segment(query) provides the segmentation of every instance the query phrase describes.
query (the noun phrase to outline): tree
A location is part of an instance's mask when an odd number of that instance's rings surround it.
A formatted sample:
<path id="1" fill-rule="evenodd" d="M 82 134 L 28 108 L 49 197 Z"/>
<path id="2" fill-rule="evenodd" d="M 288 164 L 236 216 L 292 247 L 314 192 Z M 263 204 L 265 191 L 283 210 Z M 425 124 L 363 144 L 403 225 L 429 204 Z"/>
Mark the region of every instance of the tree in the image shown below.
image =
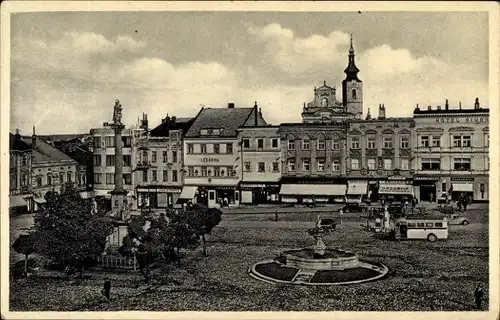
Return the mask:
<path id="1" fill-rule="evenodd" d="M 206 243 L 205 234 L 211 234 L 212 229 L 220 223 L 222 214 L 222 211 L 216 208 L 208 208 L 199 204 L 194 204 L 186 210 L 186 215 L 189 226 L 193 229 L 195 234 L 202 239 L 203 251 L 203 255 L 207 256 L 206 247 Z"/>
<path id="2" fill-rule="evenodd" d="M 34 235 L 35 251 L 39 254 L 51 258 L 65 268 L 68 273 L 75 268 L 79 268 L 82 277 L 85 264 L 103 253 L 106 245 L 107 237 L 113 232 L 114 226 L 104 210 L 99 210 L 95 213 L 92 212 L 91 202 L 82 198 L 72 184 L 67 184 L 62 187 L 60 194 L 52 192 L 46 194 L 46 203 L 42 210 L 35 215 L 35 230 Z"/>
<path id="3" fill-rule="evenodd" d="M 13 242 L 12 246 L 13 248 L 17 253 L 25 255 L 24 274 L 24 276 L 27 276 L 28 270 L 28 258 L 30 254 L 34 253 L 35 249 L 33 241 L 32 236 L 31 234 L 22 234 Z"/>

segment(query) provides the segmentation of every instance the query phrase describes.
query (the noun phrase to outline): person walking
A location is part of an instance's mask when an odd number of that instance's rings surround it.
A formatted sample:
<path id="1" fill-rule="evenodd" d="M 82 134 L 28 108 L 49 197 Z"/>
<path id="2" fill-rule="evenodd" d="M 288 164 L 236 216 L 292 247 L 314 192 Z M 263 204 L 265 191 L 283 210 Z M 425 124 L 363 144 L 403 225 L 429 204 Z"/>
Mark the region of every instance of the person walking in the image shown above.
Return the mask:
<path id="1" fill-rule="evenodd" d="M 111 300 L 110 295 L 111 285 L 111 281 L 107 278 L 105 278 L 105 279 L 102 292 L 103 296 L 109 301 Z"/>
<path id="2" fill-rule="evenodd" d="M 474 293 L 475 297 L 476 309 L 478 310 L 482 310 L 482 301 L 484 293 L 483 289 L 479 286 L 477 286 Z"/>

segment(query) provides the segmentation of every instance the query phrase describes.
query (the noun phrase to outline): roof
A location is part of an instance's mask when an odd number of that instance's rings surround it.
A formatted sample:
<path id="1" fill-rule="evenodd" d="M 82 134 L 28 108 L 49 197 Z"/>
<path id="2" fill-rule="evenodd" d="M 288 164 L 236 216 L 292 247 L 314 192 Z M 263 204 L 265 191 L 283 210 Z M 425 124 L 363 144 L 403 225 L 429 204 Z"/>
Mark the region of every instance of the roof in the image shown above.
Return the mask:
<path id="1" fill-rule="evenodd" d="M 26 151 L 31 150 L 31 145 L 22 140 L 22 137 L 19 135 L 15 135 L 11 133 L 9 133 L 9 150 L 12 151 Z"/>
<path id="2" fill-rule="evenodd" d="M 246 125 L 255 125 L 254 121 L 246 123 L 252 117 L 252 113 L 256 109 L 252 108 L 203 108 L 197 116 L 186 134 L 186 137 L 199 137 L 201 129 L 214 129 L 218 128 L 223 129 L 219 136 L 224 137 L 233 137 L 237 136 L 237 131 L 238 127 Z M 259 122 L 266 125 L 265 121 L 258 112 Z"/>
<path id="3" fill-rule="evenodd" d="M 170 120 L 166 120 L 156 127 L 150 131 L 150 136 L 155 137 L 168 137 L 170 131 L 178 130 L 182 130 L 183 134 L 186 134 L 196 118 L 176 118 L 175 123 L 170 117 Z"/>
<path id="4" fill-rule="evenodd" d="M 77 162 L 70 157 L 54 147 L 47 142 L 41 138 L 37 136 L 36 139 L 36 147 L 33 153 L 33 163 L 48 162 Z M 31 143 L 32 138 L 23 138 L 23 141 L 27 143 Z"/>
<path id="5" fill-rule="evenodd" d="M 64 146 L 62 146 L 58 147 L 59 150 L 67 155 L 74 160 L 78 162 L 79 165 L 86 166 L 93 166 L 93 154 L 92 152 L 88 150 L 88 147 L 84 145 L 79 145 L 81 146 L 77 146 L 71 151 L 64 152 L 64 151 L 59 148 Z"/>
<path id="6" fill-rule="evenodd" d="M 82 133 L 80 134 L 59 134 L 41 135 L 37 135 L 37 137 L 39 137 L 45 140 L 46 141 L 56 142 L 57 141 L 68 141 L 77 139 L 81 139 L 86 137 L 90 135 L 87 132 L 86 134 Z M 23 138 L 31 138 L 31 136 L 23 136 Z"/>
<path id="7" fill-rule="evenodd" d="M 435 109 L 430 110 L 426 109 L 419 109 L 415 108 L 413 113 L 414 115 L 423 114 L 457 114 L 464 113 L 468 114 L 481 113 L 489 113 L 489 108 L 471 109 L 439 109 L 441 110 Z"/>

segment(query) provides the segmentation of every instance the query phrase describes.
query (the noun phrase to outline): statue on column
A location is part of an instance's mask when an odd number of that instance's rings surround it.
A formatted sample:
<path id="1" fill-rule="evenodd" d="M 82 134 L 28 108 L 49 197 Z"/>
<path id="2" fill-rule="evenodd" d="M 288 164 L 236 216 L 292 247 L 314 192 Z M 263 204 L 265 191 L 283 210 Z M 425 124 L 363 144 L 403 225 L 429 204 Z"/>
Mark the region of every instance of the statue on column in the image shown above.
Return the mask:
<path id="1" fill-rule="evenodd" d="M 120 125 L 123 123 L 121 122 L 122 116 L 122 106 L 120 103 L 118 99 L 116 100 L 115 101 L 113 117 L 113 121 L 115 125 Z"/>

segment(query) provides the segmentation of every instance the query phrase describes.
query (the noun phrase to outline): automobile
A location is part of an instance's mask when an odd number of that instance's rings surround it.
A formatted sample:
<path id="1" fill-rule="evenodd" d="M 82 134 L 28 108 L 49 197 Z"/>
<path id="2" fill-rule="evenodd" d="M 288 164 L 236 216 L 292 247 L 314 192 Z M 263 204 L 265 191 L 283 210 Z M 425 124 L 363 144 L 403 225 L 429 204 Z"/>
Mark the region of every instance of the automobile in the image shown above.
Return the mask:
<path id="1" fill-rule="evenodd" d="M 336 229 L 336 222 L 332 219 L 325 218 L 320 220 L 320 226 L 327 232 L 331 232 Z"/>
<path id="2" fill-rule="evenodd" d="M 468 225 L 470 222 L 468 218 L 455 214 L 453 214 L 449 216 L 448 220 L 448 224 L 451 225 Z"/>
<path id="3" fill-rule="evenodd" d="M 366 203 L 360 202 L 356 202 L 358 203 L 347 203 L 342 209 L 342 210 L 344 213 L 355 212 L 363 212 L 367 210 L 368 206 Z"/>

